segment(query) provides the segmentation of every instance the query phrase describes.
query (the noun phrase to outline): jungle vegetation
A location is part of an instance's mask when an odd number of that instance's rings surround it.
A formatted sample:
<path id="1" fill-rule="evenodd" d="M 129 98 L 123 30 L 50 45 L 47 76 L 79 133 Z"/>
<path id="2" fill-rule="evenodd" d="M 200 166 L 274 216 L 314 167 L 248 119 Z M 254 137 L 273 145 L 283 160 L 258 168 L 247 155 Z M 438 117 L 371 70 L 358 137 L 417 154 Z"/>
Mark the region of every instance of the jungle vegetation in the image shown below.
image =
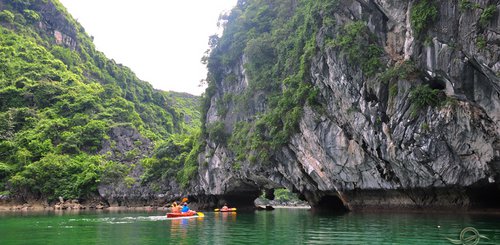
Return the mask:
<path id="1" fill-rule="evenodd" d="M 95 48 L 91 38 L 80 24 L 72 18 L 57 0 L 14 0 L 0 2 L 0 195 L 6 195 L 23 200 L 38 199 L 55 200 L 59 197 L 68 198 L 85 198 L 96 194 L 98 184 L 108 181 L 123 181 L 135 163 L 140 164 L 140 159 L 149 157 L 147 149 L 154 151 L 174 139 L 195 135 L 200 126 L 198 104 L 198 97 L 180 93 L 155 90 L 150 84 L 140 80 L 130 69 L 107 58 Z M 124 154 L 112 132 L 114 130 L 126 130 L 140 134 L 134 143 L 135 149 Z M 178 168 L 182 170 L 182 162 Z"/>

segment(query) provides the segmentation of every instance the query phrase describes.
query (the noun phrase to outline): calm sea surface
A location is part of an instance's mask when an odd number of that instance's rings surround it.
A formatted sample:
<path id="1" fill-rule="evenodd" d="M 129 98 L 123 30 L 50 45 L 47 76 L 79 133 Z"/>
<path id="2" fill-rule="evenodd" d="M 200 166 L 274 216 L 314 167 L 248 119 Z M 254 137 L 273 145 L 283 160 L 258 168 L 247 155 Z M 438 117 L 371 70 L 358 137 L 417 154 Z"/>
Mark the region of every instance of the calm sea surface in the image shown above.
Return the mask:
<path id="1" fill-rule="evenodd" d="M 458 240 L 460 232 L 464 227 L 473 227 L 490 240 L 482 238 L 479 244 L 500 244 L 500 215 L 450 214 L 392 213 L 349 213 L 341 215 L 313 213 L 306 209 L 275 209 L 277 210 L 243 213 L 221 213 L 205 212 L 204 218 L 176 219 L 166 219 L 164 212 L 156 211 L 148 212 L 128 211 L 74 212 L 14 213 L 0 213 L 0 245 L 25 244 L 29 245 L 46 244 L 56 245 L 61 244 L 179 244 L 342 244 L 452 244 L 447 238 Z M 467 236 L 474 235 L 469 232 Z"/>

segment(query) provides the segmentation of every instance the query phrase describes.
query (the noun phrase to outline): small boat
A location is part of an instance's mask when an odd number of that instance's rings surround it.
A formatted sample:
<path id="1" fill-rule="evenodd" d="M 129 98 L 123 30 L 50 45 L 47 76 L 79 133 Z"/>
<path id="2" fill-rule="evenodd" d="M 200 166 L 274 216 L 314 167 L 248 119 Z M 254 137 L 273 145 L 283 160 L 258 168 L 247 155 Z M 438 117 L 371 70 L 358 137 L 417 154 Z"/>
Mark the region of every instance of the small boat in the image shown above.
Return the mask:
<path id="1" fill-rule="evenodd" d="M 256 210 L 261 211 L 271 211 L 275 209 L 275 208 L 269 205 L 264 206 L 266 207 L 258 206 L 256 206 Z"/>
<path id="2" fill-rule="evenodd" d="M 179 218 L 186 217 L 199 216 L 197 212 L 193 211 L 187 211 L 189 212 L 181 213 L 167 213 L 167 218 Z"/>
<path id="3" fill-rule="evenodd" d="M 223 209 L 214 209 L 215 212 L 236 212 L 237 209 L 235 208 L 225 208 L 227 209 L 221 208 Z"/>

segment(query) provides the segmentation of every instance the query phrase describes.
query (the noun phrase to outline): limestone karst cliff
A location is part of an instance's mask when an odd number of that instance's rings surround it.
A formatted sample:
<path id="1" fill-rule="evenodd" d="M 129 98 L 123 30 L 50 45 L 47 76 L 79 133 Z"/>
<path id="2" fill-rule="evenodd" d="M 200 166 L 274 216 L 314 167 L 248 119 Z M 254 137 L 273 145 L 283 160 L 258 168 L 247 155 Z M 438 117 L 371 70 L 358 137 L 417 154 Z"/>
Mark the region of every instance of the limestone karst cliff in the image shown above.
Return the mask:
<path id="1" fill-rule="evenodd" d="M 254 199 L 264 191 L 271 198 L 273 189 L 284 187 L 296 193 L 314 207 L 333 209 L 396 208 L 500 208 L 500 123 L 499 0 L 272 0 L 239 0 L 236 7 L 219 21 L 224 27 L 224 35 L 210 37 L 211 52 L 203 59 L 209 70 L 208 87 L 202 99 L 203 108 L 201 138 L 190 131 L 189 113 L 177 105 L 176 101 L 190 101 L 193 109 L 197 101 L 195 97 L 163 93 L 142 82 L 127 68 L 108 59 L 93 46 L 91 38 L 57 1 L 32 0 L 28 1 L 0 1 L 1 46 L 0 107 L 0 202 L 6 198 L 55 200 L 59 197 L 101 200 L 108 205 L 163 205 L 168 201 L 187 196 L 202 207 L 211 207 L 226 201 L 235 206 L 252 206 Z M 175 135 L 190 132 L 190 137 Z"/>
<path id="2" fill-rule="evenodd" d="M 337 209 L 451 207 L 455 208 L 500 207 L 500 56 L 499 0 L 457 1 L 412 0 L 408 1 L 384 0 L 353 0 L 319 1 L 286 0 L 276 1 L 242 1 L 221 21 L 225 26 L 224 35 L 211 38 L 212 50 L 207 60 L 209 87 L 205 95 L 204 130 L 207 144 L 199 159 L 199 173 L 192 187 L 200 201 L 213 204 L 221 200 L 248 203 L 264 191 L 283 186 L 294 191 L 313 206 Z"/>

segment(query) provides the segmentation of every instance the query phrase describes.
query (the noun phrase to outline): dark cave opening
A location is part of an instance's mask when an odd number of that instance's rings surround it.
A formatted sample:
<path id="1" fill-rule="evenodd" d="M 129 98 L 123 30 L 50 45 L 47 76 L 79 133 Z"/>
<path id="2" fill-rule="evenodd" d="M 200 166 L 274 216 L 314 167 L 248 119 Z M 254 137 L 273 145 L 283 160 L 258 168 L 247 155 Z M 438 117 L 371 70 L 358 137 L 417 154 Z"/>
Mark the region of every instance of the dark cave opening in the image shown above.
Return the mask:
<path id="1" fill-rule="evenodd" d="M 430 88 L 440 90 L 444 90 L 446 88 L 446 84 L 443 80 L 436 77 L 431 79 L 428 82 Z"/>
<path id="2" fill-rule="evenodd" d="M 257 198 L 261 195 L 261 192 L 258 190 L 254 191 L 249 191 L 241 192 L 235 193 L 237 192 L 230 193 L 220 196 L 218 203 L 218 206 L 222 206 L 222 205 L 226 204 L 231 207 L 239 207 L 237 208 L 241 210 L 244 209 L 251 209 L 253 210 L 255 208 L 254 201 Z"/>
<path id="3" fill-rule="evenodd" d="M 471 204 L 471 208 L 476 209 L 480 209 L 484 208 L 489 209 L 500 209 L 500 189 L 498 185 L 493 183 L 485 185 L 474 187 L 469 187 L 467 190 L 467 195 L 469 196 Z"/>
<path id="4" fill-rule="evenodd" d="M 313 204 L 313 209 L 317 211 L 339 212 L 348 212 L 349 210 L 344 204 L 340 197 L 335 194 L 330 194 L 332 195 L 326 195 L 322 197 L 321 198 L 314 206 Z"/>
<path id="5" fill-rule="evenodd" d="M 274 200 L 275 196 L 274 191 L 276 190 L 274 189 L 264 189 L 264 196 L 265 198 L 270 200 Z"/>

